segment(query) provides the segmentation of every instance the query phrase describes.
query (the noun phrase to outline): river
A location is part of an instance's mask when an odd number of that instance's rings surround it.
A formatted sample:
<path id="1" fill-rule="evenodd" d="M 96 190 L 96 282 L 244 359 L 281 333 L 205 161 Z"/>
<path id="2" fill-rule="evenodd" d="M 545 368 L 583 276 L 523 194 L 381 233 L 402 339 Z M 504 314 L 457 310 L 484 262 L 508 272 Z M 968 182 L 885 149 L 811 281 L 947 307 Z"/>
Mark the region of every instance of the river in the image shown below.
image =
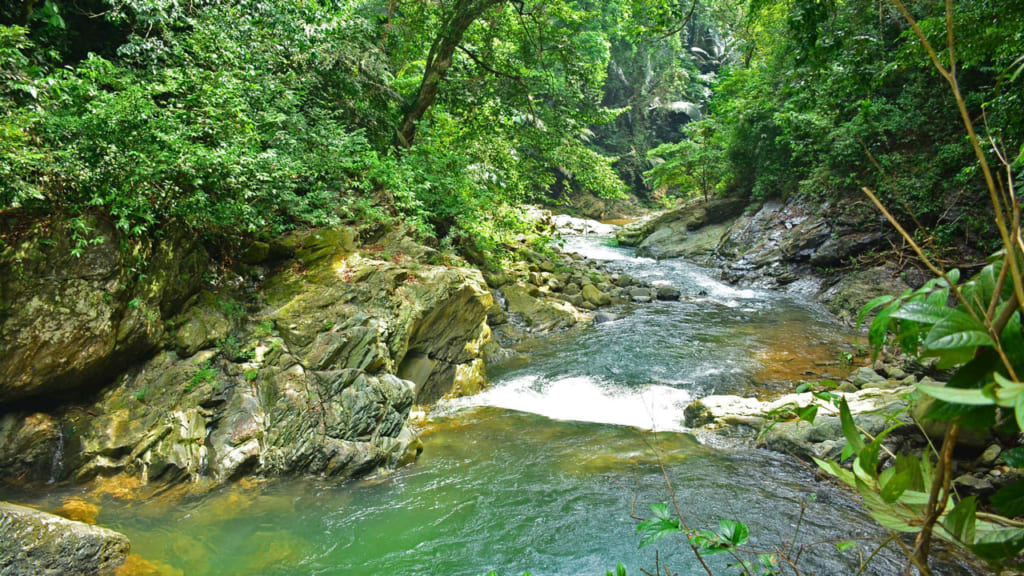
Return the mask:
<path id="1" fill-rule="evenodd" d="M 857 348 L 856 336 L 841 329 L 799 289 L 786 293 L 736 289 L 715 280 L 716 272 L 679 261 L 652 262 L 592 238 L 570 238 L 565 248 L 608 261 L 610 269 L 652 282 L 671 282 L 684 293 L 680 302 L 659 302 L 617 310 L 621 318 L 544 338 L 529 345 L 523 357 L 490 369 L 491 388 L 479 395 L 443 403 L 433 410 L 422 436 L 427 447 L 418 462 L 388 475 L 340 484 L 308 479 L 242 483 L 201 496 L 176 496 L 174 491 L 142 501 L 89 494 L 100 506 L 99 523 L 126 533 L 146 567 L 164 575 L 409 575 L 482 576 L 492 569 L 504 576 L 530 571 L 537 576 L 602 575 L 621 561 L 631 575 L 654 569 L 655 557 L 680 575 L 705 574 L 681 539 L 668 539 L 640 550 L 630 507 L 647 516 L 649 504 L 669 502 L 668 477 L 682 511 L 694 528 L 715 528 L 723 517 L 748 523 L 754 549 L 811 545 L 799 558 L 804 573 L 855 574 L 860 559 L 856 550 L 839 552 L 833 542 L 863 537 L 862 554 L 871 554 L 875 540 L 885 536 L 847 493 L 815 478 L 814 470 L 792 458 L 756 449 L 746 437 L 690 434 L 683 423 L 682 411 L 692 399 L 713 393 L 775 393 L 789 390 L 794 379 L 833 376 L 841 372 L 843 355 Z M 901 572 L 901 556 L 887 549 L 864 574 L 890 575 Z M 51 492 L 40 505 L 53 507 L 76 493 Z M 708 560 L 717 573 L 724 574 L 729 558 L 717 555 Z"/>

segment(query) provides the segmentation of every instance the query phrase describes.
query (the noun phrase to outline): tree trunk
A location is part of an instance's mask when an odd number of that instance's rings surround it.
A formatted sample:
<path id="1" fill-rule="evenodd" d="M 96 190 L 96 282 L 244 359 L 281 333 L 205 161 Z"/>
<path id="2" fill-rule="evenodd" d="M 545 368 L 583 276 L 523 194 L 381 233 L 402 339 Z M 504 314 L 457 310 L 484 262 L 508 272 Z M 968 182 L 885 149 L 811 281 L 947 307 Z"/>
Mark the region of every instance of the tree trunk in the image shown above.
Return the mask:
<path id="1" fill-rule="evenodd" d="M 428 57 L 422 80 L 416 96 L 407 107 L 403 118 L 396 131 L 394 146 L 398 148 L 407 148 L 411 146 L 415 137 L 416 125 L 435 101 L 440 83 L 453 62 L 454 53 L 458 47 L 466 30 L 477 19 L 489 8 L 502 4 L 507 0 L 458 0 L 451 18 L 446 22 L 435 41 Z"/>

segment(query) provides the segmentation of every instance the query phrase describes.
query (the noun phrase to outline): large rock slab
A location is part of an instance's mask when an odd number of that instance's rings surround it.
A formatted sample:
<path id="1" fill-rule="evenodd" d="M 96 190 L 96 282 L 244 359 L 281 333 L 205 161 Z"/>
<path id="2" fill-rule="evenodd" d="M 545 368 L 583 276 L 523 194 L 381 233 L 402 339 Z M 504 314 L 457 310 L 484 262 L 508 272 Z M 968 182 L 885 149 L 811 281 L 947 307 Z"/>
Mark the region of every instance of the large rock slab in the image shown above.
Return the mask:
<path id="1" fill-rule="evenodd" d="M 408 450 L 419 442 L 406 420 L 414 402 L 430 402 L 448 393 L 478 389 L 484 380 L 483 347 L 491 336 L 485 319 L 494 301 L 479 272 L 470 269 L 423 264 L 413 258 L 430 258 L 429 248 L 410 254 L 411 240 L 392 233 L 380 243 L 360 249 L 351 230 L 321 230 L 287 238 L 284 247 L 297 256 L 270 273 L 263 290 L 263 309 L 222 301 L 220 293 L 203 292 L 190 300 L 191 307 L 176 316 L 164 341 L 169 347 L 146 360 L 110 374 L 107 383 L 86 405 L 69 405 L 49 414 L 9 413 L 0 418 L 0 471 L 27 480 L 87 480 L 119 474 L 167 484 L 204 480 L 219 483 L 244 475 L 314 474 L 344 478 L 363 475 L 407 461 Z"/>
<path id="2" fill-rule="evenodd" d="M 695 200 L 685 203 L 676 208 L 652 216 L 625 226 L 615 234 L 621 245 L 638 246 L 638 255 L 660 258 L 676 257 L 684 254 L 691 245 L 687 240 L 687 236 L 704 227 L 723 224 L 739 216 L 746 205 L 746 199 L 730 198 L 718 198 L 707 202 Z"/>
<path id="3" fill-rule="evenodd" d="M 51 576 L 80 575 L 87 576 L 112 574 L 124 561 L 130 550 L 128 538 L 115 531 L 63 518 L 36 510 L 0 501 L 0 576 Z"/>
<path id="4" fill-rule="evenodd" d="M 146 354 L 156 346 L 163 333 L 164 319 L 198 288 L 207 260 L 206 252 L 189 236 L 171 231 L 155 242 L 145 242 L 122 249 L 118 234 L 107 221 L 84 216 L 78 223 L 54 219 L 39 223 L 0 253 L 0 404 L 37 397 L 72 396 L 88 393 L 104 382 L 105 377 Z"/>
<path id="5" fill-rule="evenodd" d="M 815 397 L 810 392 L 788 395 L 769 401 L 731 395 L 712 395 L 693 402 L 685 411 L 687 427 L 699 427 L 748 426 L 760 430 L 765 429 L 759 439 L 759 444 L 773 450 L 792 454 L 808 460 L 813 457 L 835 459 L 839 457 L 846 444 L 838 414 L 838 409 L 830 403 Z M 906 411 L 906 396 L 915 390 L 912 386 L 899 386 L 892 388 L 866 388 L 852 393 L 843 393 L 855 422 L 870 434 L 876 435 L 889 427 L 893 422 L 884 415 L 899 413 L 898 420 L 905 425 L 889 436 L 889 442 L 917 441 L 917 431 Z M 813 424 L 797 420 L 772 422 L 769 415 L 773 413 L 777 414 L 797 406 L 803 407 L 812 404 L 819 406 L 818 413 Z"/>
<path id="6" fill-rule="evenodd" d="M 845 202 L 814 204 L 799 198 L 791 198 L 785 201 L 767 201 L 757 211 L 737 219 L 723 238 L 716 253 L 720 263 L 726 268 L 722 276 L 730 282 L 775 287 L 789 284 L 800 278 L 816 272 L 826 272 L 831 267 L 849 264 L 853 258 L 883 243 L 885 229 L 879 216 L 859 203 Z"/>
<path id="7" fill-rule="evenodd" d="M 517 317 L 532 333 L 545 333 L 570 327 L 585 318 L 572 304 L 544 296 L 534 287 L 522 284 L 507 285 L 502 291 L 506 300 L 508 314 Z"/>

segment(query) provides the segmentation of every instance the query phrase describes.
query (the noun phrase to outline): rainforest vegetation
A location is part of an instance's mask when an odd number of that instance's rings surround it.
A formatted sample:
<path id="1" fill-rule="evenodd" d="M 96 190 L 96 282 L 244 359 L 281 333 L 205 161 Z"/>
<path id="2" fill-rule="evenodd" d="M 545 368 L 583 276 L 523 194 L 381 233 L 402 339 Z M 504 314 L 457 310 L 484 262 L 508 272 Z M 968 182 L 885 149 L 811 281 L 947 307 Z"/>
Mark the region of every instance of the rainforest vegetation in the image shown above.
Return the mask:
<path id="1" fill-rule="evenodd" d="M 169 222 L 180 222 L 214 242 L 352 219 L 403 219 L 441 241 L 490 247 L 519 225 L 511 207 L 526 201 L 562 201 L 575 190 L 612 198 L 630 192 L 645 201 L 671 196 L 734 194 L 760 199 L 802 194 L 822 199 L 851 197 L 868 184 L 905 220 L 915 218 L 941 244 L 957 240 L 985 251 L 994 236 L 971 149 L 962 134 L 955 105 L 903 18 L 891 2 L 862 0 L 526 1 L 482 0 L 407 1 L 285 0 L 17 0 L 0 8 L 0 205 L 5 213 L 103 214 L 128 238 L 151 233 Z M 1017 156 L 1024 133 L 1024 99 L 1021 95 L 1024 13 L 1018 0 L 955 3 L 960 84 L 973 118 L 1010 156 Z M 945 32 L 942 2 L 922 1 L 910 5 L 926 34 L 941 45 Z"/>

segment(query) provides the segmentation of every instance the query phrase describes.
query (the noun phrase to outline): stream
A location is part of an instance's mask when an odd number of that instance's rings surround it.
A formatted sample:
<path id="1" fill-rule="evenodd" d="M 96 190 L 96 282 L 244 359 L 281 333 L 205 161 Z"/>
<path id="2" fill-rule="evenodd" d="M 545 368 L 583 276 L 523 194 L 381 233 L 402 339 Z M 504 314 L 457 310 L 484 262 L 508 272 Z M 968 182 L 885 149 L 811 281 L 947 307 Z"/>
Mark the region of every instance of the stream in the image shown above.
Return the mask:
<path id="1" fill-rule="evenodd" d="M 489 369 L 491 388 L 478 395 L 440 404 L 422 434 L 426 447 L 417 463 L 384 476 L 341 484 L 299 479 L 263 483 L 244 481 L 201 497 L 167 494 L 144 500 L 89 494 L 100 506 L 98 522 L 130 537 L 140 574 L 221 575 L 410 575 L 481 576 L 493 569 L 503 576 L 529 571 L 538 576 L 602 575 L 621 561 L 631 576 L 655 568 L 655 557 L 680 575 L 705 574 L 681 538 L 669 538 L 641 550 L 630 513 L 633 501 L 638 515 L 649 515 L 648 504 L 670 502 L 669 478 L 680 508 L 694 528 L 714 529 L 723 517 L 747 523 L 753 548 L 769 550 L 795 538 L 798 544 L 822 543 L 805 550 L 800 559 L 805 574 L 855 574 L 858 566 L 858 551 L 838 552 L 834 541 L 886 537 L 847 493 L 815 479 L 814 470 L 792 458 L 752 448 L 749 438 L 689 434 L 683 422 L 683 410 L 693 399 L 710 394 L 769 394 L 790 391 L 793 380 L 842 376 L 841 355 L 857 346 L 855 335 L 840 328 L 798 288 L 785 293 L 735 289 L 715 280 L 716 272 L 676 260 L 658 262 L 634 257 L 631 250 L 606 246 L 600 238 L 569 238 L 565 249 L 608 261 L 610 269 L 650 282 L 669 281 L 684 293 L 680 302 L 658 302 L 614 310 L 621 318 L 539 339 L 528 347 L 524 357 Z M 864 574 L 889 575 L 902 571 L 902 556 L 886 549 Z M 20 500 L 52 509 L 74 493 L 64 491 Z M 717 575 L 726 573 L 727 556 L 708 558 Z M 861 547 L 866 557 L 878 544 L 866 539 Z M 964 568 L 953 566 L 937 573 L 960 574 Z"/>

